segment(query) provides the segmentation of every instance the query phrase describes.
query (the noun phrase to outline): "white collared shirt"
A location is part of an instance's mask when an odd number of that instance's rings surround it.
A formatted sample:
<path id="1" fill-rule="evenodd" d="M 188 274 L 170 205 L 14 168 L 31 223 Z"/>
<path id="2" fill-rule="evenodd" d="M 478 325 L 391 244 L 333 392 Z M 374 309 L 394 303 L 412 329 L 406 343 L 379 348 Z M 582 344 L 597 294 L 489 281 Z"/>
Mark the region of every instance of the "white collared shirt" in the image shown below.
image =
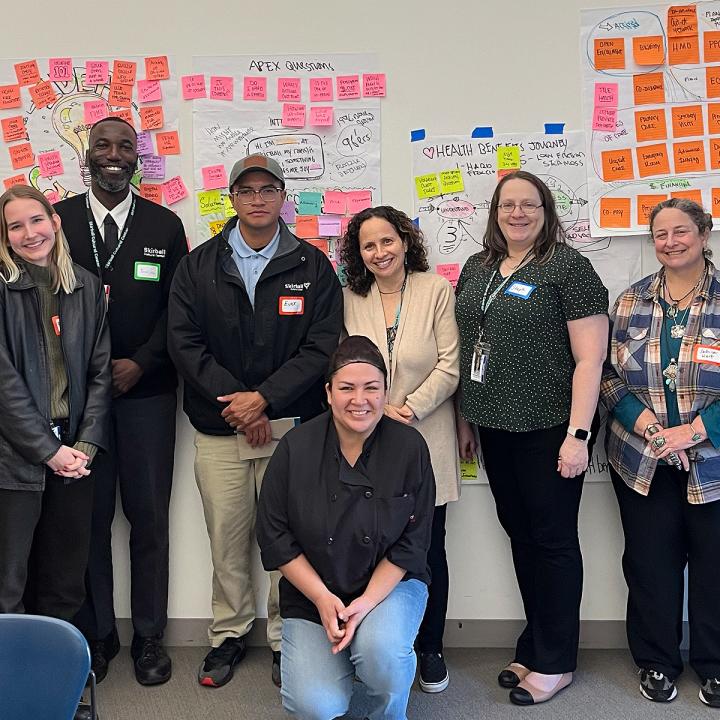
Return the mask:
<path id="1" fill-rule="evenodd" d="M 118 226 L 118 234 L 121 233 L 127 219 L 132 202 L 132 191 L 129 191 L 125 199 L 114 208 L 112 210 L 108 210 L 93 193 L 91 188 L 88 193 L 90 207 L 97 227 L 104 242 L 104 220 L 109 212 Z"/>

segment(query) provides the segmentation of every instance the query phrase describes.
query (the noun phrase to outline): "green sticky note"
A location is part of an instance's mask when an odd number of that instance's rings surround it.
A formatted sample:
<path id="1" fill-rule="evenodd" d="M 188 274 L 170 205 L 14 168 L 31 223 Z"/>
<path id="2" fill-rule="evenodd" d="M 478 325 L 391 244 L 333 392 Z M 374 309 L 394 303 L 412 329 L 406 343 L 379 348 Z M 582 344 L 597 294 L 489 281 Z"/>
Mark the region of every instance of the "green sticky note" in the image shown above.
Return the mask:
<path id="1" fill-rule="evenodd" d="M 236 213 L 229 196 L 225 195 L 224 197 L 224 203 L 225 217 L 228 218 L 235 217 Z"/>
<path id="2" fill-rule="evenodd" d="M 297 215 L 320 215 L 322 208 L 322 193 L 318 192 L 298 192 L 298 198 Z"/>
<path id="3" fill-rule="evenodd" d="M 464 184 L 460 168 L 442 171 L 439 174 L 440 190 L 442 194 L 458 192 L 464 191 Z"/>
<path id="4" fill-rule="evenodd" d="M 521 167 L 519 146 L 513 145 L 508 146 L 498 146 L 497 151 L 497 170 L 508 169 L 518 169 Z"/>
<path id="5" fill-rule="evenodd" d="M 216 213 L 224 213 L 224 205 L 220 190 L 215 190 L 203 191 L 197 194 L 199 211 L 201 216 Z"/>
<path id="6" fill-rule="evenodd" d="M 415 182 L 418 198 L 427 198 L 440 195 L 441 193 L 438 177 L 436 173 L 430 173 L 415 177 Z"/>

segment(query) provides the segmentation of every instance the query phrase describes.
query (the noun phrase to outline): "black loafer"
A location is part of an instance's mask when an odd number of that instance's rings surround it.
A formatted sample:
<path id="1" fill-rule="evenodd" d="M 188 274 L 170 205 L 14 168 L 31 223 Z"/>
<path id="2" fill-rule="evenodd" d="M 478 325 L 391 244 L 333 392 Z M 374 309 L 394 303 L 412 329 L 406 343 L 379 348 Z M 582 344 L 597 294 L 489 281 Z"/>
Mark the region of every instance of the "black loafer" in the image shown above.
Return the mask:
<path id="1" fill-rule="evenodd" d="M 89 645 L 91 653 L 91 667 L 96 677 L 96 683 L 98 684 L 106 677 L 111 659 L 116 657 L 120 649 L 120 643 L 117 628 L 113 626 L 113 630 L 105 637 L 101 639 L 90 641 Z"/>
<path id="2" fill-rule="evenodd" d="M 497 679 L 500 686 L 507 689 L 515 688 L 525 677 L 530 672 L 528 668 L 526 668 L 518 663 L 513 662 L 504 668 L 499 674 Z"/>
<path id="3" fill-rule="evenodd" d="M 171 678 L 172 670 L 171 660 L 161 643 L 162 633 L 155 636 L 146 637 L 134 636 L 131 648 L 131 655 L 133 659 L 136 679 L 141 685 L 158 685 L 166 682 Z"/>

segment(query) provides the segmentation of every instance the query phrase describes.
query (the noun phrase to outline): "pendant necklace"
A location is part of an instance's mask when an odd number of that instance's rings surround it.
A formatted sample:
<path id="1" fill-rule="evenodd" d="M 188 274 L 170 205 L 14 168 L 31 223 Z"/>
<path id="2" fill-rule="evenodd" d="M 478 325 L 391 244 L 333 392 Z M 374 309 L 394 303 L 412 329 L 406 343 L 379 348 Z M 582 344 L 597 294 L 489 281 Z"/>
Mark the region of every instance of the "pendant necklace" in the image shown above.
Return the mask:
<path id="1" fill-rule="evenodd" d="M 684 336 L 691 303 L 685 310 L 682 319 L 678 319 L 679 305 L 692 294 L 696 292 L 704 281 L 706 273 L 706 269 L 704 269 L 695 285 L 684 295 L 678 299 L 673 298 L 669 290 L 666 276 L 663 277 L 663 287 L 666 295 L 669 301 L 666 313 L 667 317 L 674 322 L 670 330 L 671 337 L 678 340 Z"/>

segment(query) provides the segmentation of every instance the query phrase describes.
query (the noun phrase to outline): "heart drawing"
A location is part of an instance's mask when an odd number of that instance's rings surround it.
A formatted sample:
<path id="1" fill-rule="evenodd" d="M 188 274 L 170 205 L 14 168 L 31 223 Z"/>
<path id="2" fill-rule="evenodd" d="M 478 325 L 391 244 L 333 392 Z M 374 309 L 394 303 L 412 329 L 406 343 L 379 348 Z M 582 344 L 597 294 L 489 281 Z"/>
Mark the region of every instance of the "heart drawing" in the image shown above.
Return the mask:
<path id="1" fill-rule="evenodd" d="M 434 147 L 430 146 L 432 147 L 427 147 L 422 150 L 423 154 L 429 158 L 432 159 L 434 155 Z"/>

